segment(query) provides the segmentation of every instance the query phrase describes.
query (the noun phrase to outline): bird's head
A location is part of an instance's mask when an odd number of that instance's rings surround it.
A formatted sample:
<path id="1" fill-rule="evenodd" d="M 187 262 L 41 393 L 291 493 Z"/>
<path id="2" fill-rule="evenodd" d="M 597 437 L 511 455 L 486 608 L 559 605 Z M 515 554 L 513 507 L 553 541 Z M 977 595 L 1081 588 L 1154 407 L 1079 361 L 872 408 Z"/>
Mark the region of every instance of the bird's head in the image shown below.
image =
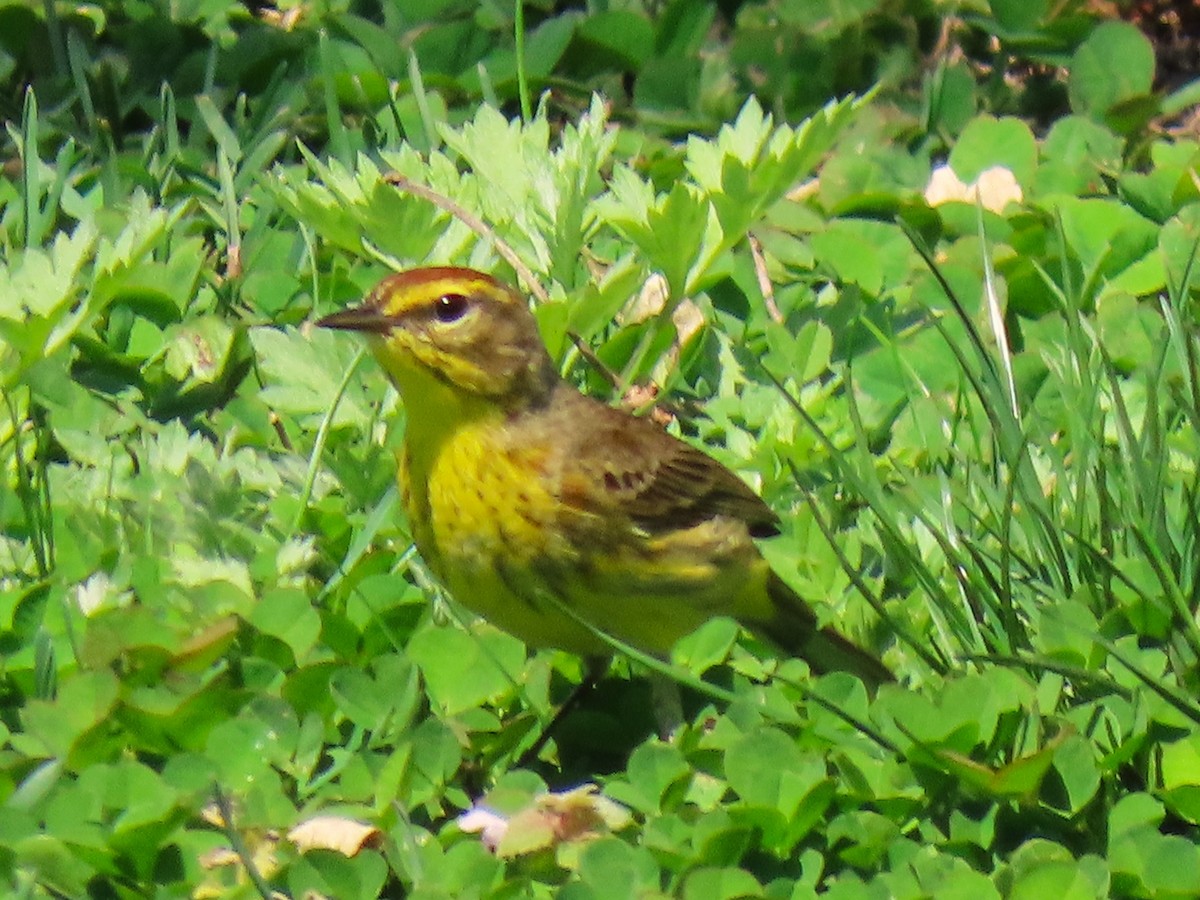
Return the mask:
<path id="1" fill-rule="evenodd" d="M 478 400 L 507 407 L 535 401 L 546 395 L 558 376 L 524 298 L 488 274 L 459 267 L 428 267 L 391 275 L 378 284 L 361 305 L 326 316 L 316 323 L 322 327 L 364 332 L 369 337 L 375 356 L 395 382 L 407 404 L 442 387 L 461 401 Z"/>

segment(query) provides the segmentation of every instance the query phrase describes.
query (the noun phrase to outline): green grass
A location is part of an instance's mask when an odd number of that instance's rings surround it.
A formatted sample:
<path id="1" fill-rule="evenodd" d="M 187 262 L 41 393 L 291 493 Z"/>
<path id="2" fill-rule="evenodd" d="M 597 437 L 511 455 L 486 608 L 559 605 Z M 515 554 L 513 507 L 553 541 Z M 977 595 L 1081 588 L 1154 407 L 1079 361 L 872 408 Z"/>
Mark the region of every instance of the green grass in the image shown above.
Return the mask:
<path id="1" fill-rule="evenodd" d="M 429 7 L 421 16 L 343 6 L 302 10 L 292 27 L 237 5 L 0 9 L 0 111 L 7 123 L 0 211 L 0 887 L 13 897 L 500 896 L 1187 896 L 1200 892 L 1200 626 L 1200 341 L 1197 337 L 1198 143 L 1160 128 L 1195 88 L 1153 90 L 1147 42 L 1130 26 L 1087 19 L 1083 4 L 967 6 L 943 49 L 926 6 L 777 3 L 554 6 Z M 753 482 L 786 524 L 763 548 L 778 573 L 842 630 L 881 653 L 900 681 L 871 697 L 849 676 L 816 677 L 718 619 L 678 646 L 668 669 L 683 685 L 685 721 L 668 741 L 656 737 L 648 661 L 621 657 L 534 760 L 521 760 L 585 671 L 570 654 L 529 650 L 441 595 L 413 548 L 393 479 L 406 414 L 380 372 L 343 336 L 308 329 L 310 319 L 356 301 L 390 270 L 428 263 L 475 265 L 525 287 L 564 374 L 614 403 L 630 386 L 654 382 L 677 430 Z M 1000 209 L 923 200 L 932 167 L 946 159 L 963 182 L 996 165 L 1013 172 L 1023 198 Z M 475 806 L 509 823 L 490 848 L 459 816 Z M 657 284 L 664 303 L 635 315 L 633 300 Z M 683 342 L 676 321 L 686 312 L 704 324 Z"/>

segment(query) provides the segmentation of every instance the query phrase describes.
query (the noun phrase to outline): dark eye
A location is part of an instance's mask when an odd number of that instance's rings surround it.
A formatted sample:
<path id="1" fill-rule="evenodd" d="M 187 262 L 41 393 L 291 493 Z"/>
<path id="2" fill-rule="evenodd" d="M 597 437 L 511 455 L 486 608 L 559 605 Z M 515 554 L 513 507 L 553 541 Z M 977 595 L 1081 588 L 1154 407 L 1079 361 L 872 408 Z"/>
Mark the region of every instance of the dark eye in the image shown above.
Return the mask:
<path id="1" fill-rule="evenodd" d="M 434 305 L 435 318 L 444 323 L 449 323 L 459 320 L 467 311 L 469 304 L 468 298 L 464 295 L 450 293 L 438 297 Z"/>

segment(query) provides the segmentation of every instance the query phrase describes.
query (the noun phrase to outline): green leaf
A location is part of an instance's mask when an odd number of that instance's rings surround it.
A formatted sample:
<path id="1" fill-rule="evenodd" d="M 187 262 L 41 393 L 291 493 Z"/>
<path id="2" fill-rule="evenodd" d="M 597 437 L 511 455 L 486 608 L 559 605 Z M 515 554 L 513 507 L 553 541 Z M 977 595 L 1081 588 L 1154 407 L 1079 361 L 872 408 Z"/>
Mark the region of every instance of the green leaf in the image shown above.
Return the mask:
<path id="1" fill-rule="evenodd" d="M 939 125 L 951 134 L 958 134 L 978 111 L 979 94 L 972 71 L 963 63 L 942 66 L 928 81 L 927 91 L 929 95 L 931 124 Z"/>
<path id="2" fill-rule="evenodd" d="M 1114 276 L 1126 270 L 1131 264 L 1145 256 L 1154 246 L 1156 229 L 1154 225 L 1127 206 L 1113 200 L 1101 198 L 1063 198 L 1055 203 L 1068 245 L 1077 256 L 1089 276 L 1098 271 Z"/>
<path id="3" fill-rule="evenodd" d="M 1109 862 L 1112 872 L 1114 892 L 1128 895 L 1133 893 L 1151 896 L 1186 896 L 1200 893 L 1200 847 L 1178 835 L 1163 835 L 1148 829 L 1139 829 L 1112 841 Z"/>
<path id="4" fill-rule="evenodd" d="M 683 2 L 675 2 L 668 5 L 656 19 L 655 50 L 657 55 L 677 61 L 698 56 L 717 12 L 712 6 Z"/>
<path id="5" fill-rule="evenodd" d="M 294 332 L 266 328 L 252 330 L 250 334 L 266 384 L 259 394 L 263 402 L 279 413 L 300 417 L 301 421 L 314 427 L 338 401 L 332 422 L 334 427 L 362 426 L 370 417 L 370 404 L 365 386 L 354 384 L 339 396 L 338 391 L 345 373 L 359 350 L 342 336 L 315 329 L 306 341 Z"/>
<path id="6" fill-rule="evenodd" d="M 684 900 L 731 900 L 735 898 L 764 896 L 762 886 L 748 871 L 734 868 L 715 868 L 708 867 L 697 869 L 689 874 L 684 884 L 683 893 Z"/>
<path id="7" fill-rule="evenodd" d="M 676 747 L 655 743 L 646 743 L 636 749 L 630 757 L 627 767 L 628 786 L 636 791 L 641 801 L 639 807 L 646 812 L 660 812 L 669 793 L 678 795 L 678 788 L 688 782 L 692 773 L 681 752 Z"/>
<path id="8" fill-rule="evenodd" d="M 994 16 L 1003 29 L 1010 32 L 1018 32 L 1030 31 L 1042 21 L 1049 8 L 1049 0 L 990 0 L 990 6 Z"/>
<path id="9" fill-rule="evenodd" d="M 566 51 L 582 16 L 573 12 L 564 12 L 545 20 L 525 37 L 525 62 L 529 78 L 544 78 L 548 76 Z M 511 86 L 516 79 L 517 66 L 515 52 L 506 47 L 493 53 L 481 63 L 491 81 L 498 85 Z"/>
<path id="10" fill-rule="evenodd" d="M 644 848 L 634 847 L 623 841 L 612 837 L 605 837 L 590 843 L 580 852 L 578 864 L 579 877 L 582 883 L 591 887 L 596 897 L 630 897 L 647 895 L 647 892 L 657 889 L 659 882 L 658 868 L 654 860 Z"/>
<path id="11" fill-rule="evenodd" d="M 857 233 L 858 229 L 841 227 L 835 221 L 824 231 L 812 235 L 811 241 L 816 257 L 832 268 L 840 280 L 859 285 L 868 295 L 877 295 L 883 288 L 882 264 L 878 255 L 876 246 Z"/>
<path id="12" fill-rule="evenodd" d="M 1030 900 L 1050 896 L 1082 900 L 1102 895 L 1107 889 L 1108 874 L 1102 861 L 1094 856 L 1077 859 L 1063 846 L 1044 839 L 1035 838 L 1025 842 L 1013 853 L 1008 872 L 1004 873 L 1004 896 Z"/>
<path id="13" fill-rule="evenodd" d="M 1183 739 L 1171 742 L 1162 747 L 1162 757 L 1161 764 L 1163 796 L 1172 810 L 1195 823 L 1200 815 L 1200 735 L 1191 735 Z"/>
<path id="14" fill-rule="evenodd" d="M 222 784 L 237 785 L 239 791 L 264 779 L 267 786 L 272 786 L 275 780 L 270 768 L 271 764 L 278 764 L 290 757 L 296 734 L 295 723 L 291 723 L 289 731 L 281 734 L 276 728 L 277 722 L 259 721 L 249 712 L 219 724 L 211 730 L 206 741 L 205 756 L 217 766 Z"/>
<path id="15" fill-rule="evenodd" d="M 781 6 L 780 14 L 787 22 L 801 27 L 807 30 L 837 32 L 859 21 L 876 8 L 873 0 L 819 0 L 819 2 L 806 2 L 806 0 L 784 0 Z"/>
<path id="16" fill-rule="evenodd" d="M 686 668 L 696 676 L 727 660 L 731 651 L 737 640 L 739 627 L 733 619 L 719 617 L 711 620 L 691 634 L 686 636 L 675 644 L 672 649 L 672 661 Z"/>
<path id="17" fill-rule="evenodd" d="M 64 347 L 93 311 L 95 306 L 90 301 L 74 304 L 82 286 L 77 283 L 80 271 L 94 251 L 98 236 L 94 225 L 84 222 L 69 236 L 62 232 L 55 237 L 49 253 L 34 248 L 16 257 L 14 264 L 0 267 L 0 341 L 6 354 L 13 354 L 21 360 L 21 365 L 5 365 L 4 384 L 8 387 L 15 385 L 23 370 Z"/>
<path id="18" fill-rule="evenodd" d="M 368 674 L 355 668 L 344 667 L 333 673 L 330 682 L 330 691 L 339 709 L 355 724 L 368 729 L 377 729 L 382 726 L 384 718 L 390 713 L 392 706 L 391 695 Z"/>
<path id="19" fill-rule="evenodd" d="M 594 54 L 604 54 L 612 56 L 619 66 L 636 70 L 653 52 L 654 36 L 652 24 L 648 18 L 629 10 L 612 9 L 587 16 L 580 22 L 575 38 L 586 45 L 588 57 L 594 60 Z"/>
<path id="20" fill-rule="evenodd" d="M 1121 175 L 1119 185 L 1122 197 L 1140 213 L 1162 224 L 1200 197 L 1200 187 L 1190 176 L 1200 154 L 1200 148 L 1195 141 L 1175 142 L 1157 141 L 1150 147 L 1152 166 L 1151 171 L 1127 171 Z"/>
<path id="21" fill-rule="evenodd" d="M 1110 842 L 1122 837 L 1148 828 L 1155 829 L 1160 825 L 1164 817 L 1163 805 L 1147 793 L 1135 792 L 1124 796 L 1114 804 L 1110 812 L 1108 821 Z"/>
<path id="22" fill-rule="evenodd" d="M 896 824 L 880 814 L 865 809 L 845 813 L 832 820 L 827 827 L 826 838 L 831 844 L 843 844 L 838 855 L 853 866 L 874 866 L 895 844 L 900 833 Z"/>
<path id="23" fill-rule="evenodd" d="M 612 201 L 607 207 L 607 221 L 637 246 L 652 270 L 660 272 L 667 279 L 672 300 L 676 302 L 686 294 L 689 271 L 700 253 L 709 221 L 709 205 L 695 188 L 682 181 L 676 183 L 668 194 L 655 198 L 647 184 L 639 180 L 630 169 L 622 167 L 615 170 L 610 187 Z"/>
<path id="24" fill-rule="evenodd" d="M 726 752 L 725 769 L 730 785 L 746 804 L 777 810 L 782 816 L 780 822 L 789 824 L 784 831 L 773 838 L 768 830 L 766 841 L 785 851 L 816 822 L 834 794 L 828 789 L 827 774 L 823 761 L 817 755 L 806 755 L 780 730 L 763 728 L 748 734 Z"/>
<path id="25" fill-rule="evenodd" d="M 949 771 L 987 795 L 999 798 L 1018 798 L 1029 800 L 1036 796 L 1053 762 L 1057 744 L 1053 742 L 1036 752 L 1013 761 L 997 769 L 993 769 L 950 751 L 938 751 L 936 755 L 947 765 Z M 1058 735 L 1054 741 L 1061 741 L 1063 735 Z"/>
<path id="26" fill-rule="evenodd" d="M 407 647 L 407 655 L 418 666 L 426 683 L 430 699 L 449 716 L 460 713 L 511 689 L 518 681 L 525 658 L 524 646 L 517 640 L 493 627 L 481 623 L 466 631 L 451 627 L 427 627 L 414 634 Z"/>
<path id="27" fill-rule="evenodd" d="M 1068 90 L 1073 110 L 1096 117 L 1103 116 L 1119 103 L 1150 93 L 1155 69 L 1154 50 L 1146 36 L 1134 25 L 1119 21 L 1102 22 L 1076 50 L 1069 67 Z"/>
<path id="28" fill-rule="evenodd" d="M 55 700 L 31 700 L 25 706 L 23 718 L 25 726 L 45 747 L 48 755 L 66 757 L 79 739 L 90 729 L 106 721 L 117 700 L 119 685 L 115 676 L 106 671 L 80 672 L 62 684 Z"/>
<path id="29" fill-rule="evenodd" d="M 278 589 L 264 594 L 257 602 L 250 616 L 250 623 L 264 633 L 277 638 L 289 646 L 297 662 L 302 662 L 319 637 L 321 626 L 320 618 L 306 595 L 298 589 Z"/>
<path id="30" fill-rule="evenodd" d="M 1058 746 L 1054 753 L 1053 766 L 1064 786 L 1067 800 L 1066 810 L 1073 815 L 1079 813 L 1095 796 L 1101 785 L 1101 774 L 1097 763 L 1095 750 L 1089 742 L 1079 735 L 1072 735 L 1065 738 Z"/>
<path id="31" fill-rule="evenodd" d="M 388 877 L 388 866 L 381 854 L 371 851 L 362 852 L 350 858 L 332 850 L 313 850 L 296 860 L 288 869 L 288 887 L 293 896 L 317 895 L 344 898 L 348 900 L 371 900 L 378 897 Z"/>
<path id="32" fill-rule="evenodd" d="M 1011 171 L 1019 185 L 1028 186 L 1033 182 L 1038 163 L 1038 145 L 1028 126 L 1020 120 L 1012 117 L 997 118 L 981 115 L 972 120 L 963 130 L 951 152 L 948 161 L 954 172 L 962 182 L 969 184 L 975 181 L 983 171 L 996 166 L 1001 166 Z"/>
<path id="33" fill-rule="evenodd" d="M 68 896 L 85 896 L 87 892 L 87 883 L 95 873 L 93 868 L 71 851 L 64 843 L 49 835 L 39 835 L 20 842 L 14 846 L 15 856 L 20 866 L 48 888 Z"/>
<path id="34" fill-rule="evenodd" d="M 407 735 L 413 749 L 404 796 L 410 805 L 427 802 L 441 795 L 446 784 L 458 769 L 462 761 L 462 749 L 454 732 L 446 725 L 435 719 L 427 719 Z"/>
<path id="35" fill-rule="evenodd" d="M 1120 167 L 1123 141 L 1103 125 L 1083 116 L 1069 116 L 1055 121 L 1041 144 L 1041 156 L 1036 176 L 1034 194 L 1041 196 L 1057 193 L 1084 195 L 1092 193 L 1101 185 L 1104 174 Z"/>
<path id="36" fill-rule="evenodd" d="M 357 170 L 351 171 L 337 161 L 323 162 L 308 153 L 307 158 L 317 182 L 307 181 L 293 171 L 282 172 L 272 186 L 275 197 L 297 219 L 312 228 L 319 237 L 353 253 L 362 253 L 365 242 L 396 261 L 423 259 L 429 256 L 440 237 L 445 214 L 427 200 L 404 193 L 383 180 L 378 168 L 367 159 L 360 159 Z M 400 171 L 402 166 L 425 165 L 410 149 L 401 159 L 387 158 Z M 444 166 L 445 157 L 438 157 Z"/>
<path id="37" fill-rule="evenodd" d="M 1166 223 L 1159 233 L 1159 251 L 1163 258 L 1169 284 L 1175 290 L 1183 285 L 1185 278 L 1190 271 L 1193 285 L 1196 277 L 1194 270 L 1200 244 L 1200 216 L 1194 208 L 1185 208 L 1177 217 Z"/>

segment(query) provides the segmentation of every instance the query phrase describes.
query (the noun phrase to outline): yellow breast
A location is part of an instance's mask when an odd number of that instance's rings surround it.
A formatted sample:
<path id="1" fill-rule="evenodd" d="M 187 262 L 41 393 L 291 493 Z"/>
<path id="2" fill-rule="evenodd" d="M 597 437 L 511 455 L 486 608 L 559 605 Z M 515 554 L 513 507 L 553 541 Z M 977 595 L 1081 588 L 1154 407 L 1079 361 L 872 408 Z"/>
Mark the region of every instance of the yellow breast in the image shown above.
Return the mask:
<path id="1" fill-rule="evenodd" d="M 444 434 L 434 453 L 422 454 L 423 446 L 409 446 L 405 496 L 413 531 L 423 556 L 456 601 L 533 646 L 554 646 L 584 654 L 602 654 L 612 649 L 579 619 L 651 653 L 665 655 L 676 640 L 713 615 L 738 609 L 743 594 L 766 595 L 761 584 L 767 568 L 740 522 L 720 520 L 652 537 L 621 520 L 601 521 L 561 501 L 561 463 L 547 447 L 516 439 L 506 431 L 504 418 L 483 417 Z"/>
<path id="2" fill-rule="evenodd" d="M 478 422 L 462 428 L 442 447 L 428 475 L 428 501 L 432 538 L 442 559 L 461 565 L 489 565 L 498 558 L 510 564 L 525 564 L 546 551 L 555 514 L 555 501 L 544 482 L 543 455 L 527 449 L 518 451 L 509 446 L 498 422 Z"/>
<path id="3" fill-rule="evenodd" d="M 454 598 L 471 610 L 534 646 L 560 646 L 583 653 L 603 652 L 604 648 L 592 634 L 562 613 L 562 596 L 549 573 L 569 570 L 578 553 L 557 527 L 557 503 L 546 451 L 514 443 L 503 431 L 503 421 L 487 420 L 465 424 L 444 440 L 431 460 L 409 458 L 403 468 L 405 502 L 419 550 Z"/>

